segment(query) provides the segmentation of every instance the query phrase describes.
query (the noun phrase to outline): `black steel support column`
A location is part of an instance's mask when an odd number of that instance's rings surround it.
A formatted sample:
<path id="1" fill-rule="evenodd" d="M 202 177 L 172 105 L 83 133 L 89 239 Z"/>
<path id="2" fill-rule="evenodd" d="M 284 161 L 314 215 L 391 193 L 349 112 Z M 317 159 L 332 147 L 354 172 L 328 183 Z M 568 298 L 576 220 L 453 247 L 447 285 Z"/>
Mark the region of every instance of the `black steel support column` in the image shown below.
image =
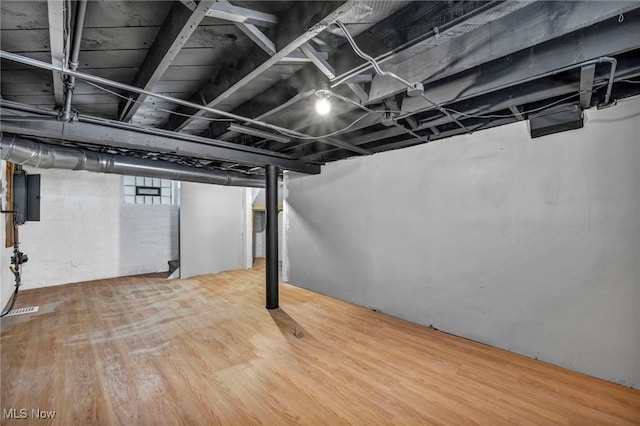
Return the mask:
<path id="1" fill-rule="evenodd" d="M 266 165 L 266 213 L 267 217 L 266 230 L 266 309 L 276 309 L 279 305 L 279 299 L 278 288 L 279 284 L 278 267 L 279 262 L 278 257 L 278 170 L 277 166 L 271 165 Z"/>

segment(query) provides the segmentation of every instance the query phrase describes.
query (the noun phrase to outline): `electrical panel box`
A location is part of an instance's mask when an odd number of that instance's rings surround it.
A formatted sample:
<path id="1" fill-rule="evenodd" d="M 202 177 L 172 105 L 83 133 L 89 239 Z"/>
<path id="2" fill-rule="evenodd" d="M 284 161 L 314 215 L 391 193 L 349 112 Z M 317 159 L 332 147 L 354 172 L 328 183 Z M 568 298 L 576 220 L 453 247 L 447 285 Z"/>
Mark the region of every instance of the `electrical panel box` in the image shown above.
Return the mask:
<path id="1" fill-rule="evenodd" d="M 14 197 L 13 209 L 16 213 L 16 223 L 23 224 L 27 221 L 40 221 L 40 175 L 29 175 L 23 171 L 14 173 L 13 195 Z"/>

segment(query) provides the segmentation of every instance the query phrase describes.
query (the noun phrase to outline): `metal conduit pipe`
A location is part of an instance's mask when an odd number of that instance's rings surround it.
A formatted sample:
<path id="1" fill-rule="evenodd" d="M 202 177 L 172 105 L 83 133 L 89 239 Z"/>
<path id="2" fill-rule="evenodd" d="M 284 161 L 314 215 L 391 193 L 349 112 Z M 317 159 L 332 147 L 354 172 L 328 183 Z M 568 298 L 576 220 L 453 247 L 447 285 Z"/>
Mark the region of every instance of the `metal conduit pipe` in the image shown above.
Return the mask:
<path id="1" fill-rule="evenodd" d="M 83 30 L 87 6 L 87 0 L 79 0 L 77 3 L 77 8 L 75 17 L 74 32 L 72 43 L 72 51 L 69 60 L 69 66 L 71 70 L 76 71 L 78 67 L 79 56 Z M 59 121 L 68 122 L 73 118 L 71 111 L 73 92 L 75 85 L 75 76 L 68 75 L 65 84 L 65 91 L 64 106 L 59 116 Z"/>
<path id="2" fill-rule="evenodd" d="M 150 160 L 109 154 L 74 148 L 46 144 L 23 138 L 13 134 L 0 134 L 0 159 L 22 165 L 46 169 L 82 170 L 103 173 L 151 177 L 193 182 L 232 186 L 265 188 L 265 180 L 263 176 L 253 176 L 235 172 L 199 169 L 158 160 Z"/>

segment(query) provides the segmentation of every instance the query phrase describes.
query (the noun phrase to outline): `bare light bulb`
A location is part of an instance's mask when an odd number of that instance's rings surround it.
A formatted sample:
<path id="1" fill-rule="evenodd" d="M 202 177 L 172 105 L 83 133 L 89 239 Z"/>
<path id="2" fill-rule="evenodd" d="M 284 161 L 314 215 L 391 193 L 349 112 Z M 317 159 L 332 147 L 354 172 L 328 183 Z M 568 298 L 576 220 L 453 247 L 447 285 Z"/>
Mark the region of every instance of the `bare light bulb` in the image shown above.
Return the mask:
<path id="1" fill-rule="evenodd" d="M 315 106 L 316 112 L 320 115 L 326 115 L 330 112 L 331 108 L 331 104 L 327 98 L 322 97 L 318 99 L 317 98 Z"/>

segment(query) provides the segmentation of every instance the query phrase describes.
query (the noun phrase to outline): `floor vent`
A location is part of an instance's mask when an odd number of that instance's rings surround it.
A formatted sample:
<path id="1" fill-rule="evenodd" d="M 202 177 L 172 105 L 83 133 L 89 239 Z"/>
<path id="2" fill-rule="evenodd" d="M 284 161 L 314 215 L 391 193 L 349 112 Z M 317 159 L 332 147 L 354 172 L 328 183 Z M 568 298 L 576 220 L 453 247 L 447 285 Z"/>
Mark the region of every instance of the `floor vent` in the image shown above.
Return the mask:
<path id="1" fill-rule="evenodd" d="M 28 307 L 24 308 L 14 309 L 7 313 L 6 317 L 11 316 L 17 315 L 37 312 L 39 310 L 39 306 L 35 306 L 33 307 Z"/>

